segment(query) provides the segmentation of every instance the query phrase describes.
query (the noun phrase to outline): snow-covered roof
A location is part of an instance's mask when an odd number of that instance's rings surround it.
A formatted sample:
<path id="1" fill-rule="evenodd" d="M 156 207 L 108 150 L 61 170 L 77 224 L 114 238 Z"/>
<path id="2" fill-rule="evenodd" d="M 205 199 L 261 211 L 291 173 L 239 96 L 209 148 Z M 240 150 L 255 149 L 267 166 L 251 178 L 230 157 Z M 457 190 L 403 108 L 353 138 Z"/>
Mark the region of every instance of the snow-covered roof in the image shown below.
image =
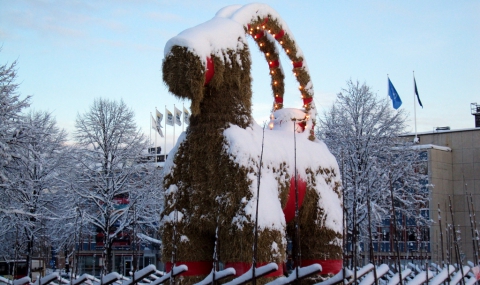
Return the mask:
<path id="1" fill-rule="evenodd" d="M 418 149 L 435 149 L 443 151 L 451 152 L 452 151 L 450 147 L 440 146 L 432 144 L 425 144 L 421 145 L 416 145 L 411 148 Z"/>
<path id="2" fill-rule="evenodd" d="M 436 131 L 435 130 L 431 131 L 423 132 L 419 132 L 418 131 L 417 136 L 424 135 L 438 134 L 447 133 L 461 132 L 468 131 L 480 131 L 480 128 L 465 128 L 463 129 L 444 130 L 440 130 Z M 411 136 L 415 136 L 415 133 L 407 133 L 403 135 L 402 136 L 402 137 Z"/>

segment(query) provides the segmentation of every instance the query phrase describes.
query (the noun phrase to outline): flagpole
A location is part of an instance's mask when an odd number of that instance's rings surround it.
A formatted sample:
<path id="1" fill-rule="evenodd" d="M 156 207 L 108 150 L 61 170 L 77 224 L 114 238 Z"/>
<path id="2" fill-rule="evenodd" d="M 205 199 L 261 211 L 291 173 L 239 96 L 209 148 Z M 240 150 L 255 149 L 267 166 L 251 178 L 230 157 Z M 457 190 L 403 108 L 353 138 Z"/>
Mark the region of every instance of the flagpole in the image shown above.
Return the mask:
<path id="1" fill-rule="evenodd" d="M 149 144 L 151 147 L 151 141 L 152 143 L 151 137 L 152 123 L 152 118 L 151 120 L 152 116 L 151 111 L 150 113 L 151 116 L 150 121 L 150 133 L 149 140 Z"/>
<path id="2" fill-rule="evenodd" d="M 164 160 L 165 162 L 167 157 L 166 146 L 167 135 L 166 124 L 168 119 L 168 115 L 166 107 L 166 104 L 165 107 L 165 133 L 164 148 L 165 146 L 164 153 Z"/>
<path id="3" fill-rule="evenodd" d="M 154 142 L 155 142 L 154 145 L 155 163 L 157 162 L 157 155 L 156 151 L 157 143 L 157 134 L 155 134 L 159 131 L 158 130 L 153 134 L 155 135 Z M 157 107 L 155 107 L 155 108 L 157 112 Z M 157 126 L 156 127 L 157 129 Z"/>
<path id="4" fill-rule="evenodd" d="M 414 70 L 413 72 L 413 77 L 414 81 L 413 92 L 414 114 L 414 120 L 415 130 L 415 134 L 414 143 L 417 143 L 418 141 L 417 134 L 417 130 L 416 113 L 416 108 L 415 95 L 416 97 L 415 90 L 415 83 Z"/>
<path id="5" fill-rule="evenodd" d="M 176 110 L 175 112 L 176 108 L 174 103 L 174 108 L 173 117 L 174 115 L 173 121 L 174 119 L 173 124 L 173 145 L 172 147 L 176 146 L 175 145 L 175 132 L 176 116 Z"/>

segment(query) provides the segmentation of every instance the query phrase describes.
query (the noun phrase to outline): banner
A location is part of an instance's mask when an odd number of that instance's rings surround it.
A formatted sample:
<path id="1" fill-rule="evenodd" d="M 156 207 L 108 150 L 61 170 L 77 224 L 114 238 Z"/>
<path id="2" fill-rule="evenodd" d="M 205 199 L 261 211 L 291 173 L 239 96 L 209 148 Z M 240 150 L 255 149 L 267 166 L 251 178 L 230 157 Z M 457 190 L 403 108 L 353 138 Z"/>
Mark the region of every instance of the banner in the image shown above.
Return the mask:
<path id="1" fill-rule="evenodd" d="M 160 125 L 161 121 L 162 117 L 163 119 L 163 114 L 161 119 L 160 117 L 160 120 L 157 119 L 157 120 L 154 119 L 152 115 L 151 118 L 151 120 L 152 128 L 158 132 L 161 137 L 164 137 L 162 130 L 160 129 L 161 127 Z M 159 113 L 157 110 L 157 117 L 158 119 L 158 113 Z"/>
<path id="2" fill-rule="evenodd" d="M 189 117 L 190 119 L 190 114 L 186 108 L 184 107 L 183 106 L 184 120 L 184 124 L 188 124 L 188 125 L 190 124 Z"/>
<path id="3" fill-rule="evenodd" d="M 414 89 L 416 90 L 414 90 L 418 100 L 419 105 L 423 108 L 423 106 L 421 101 L 419 97 L 418 91 L 415 79 L 414 77 Z"/>
<path id="4" fill-rule="evenodd" d="M 180 126 L 182 125 L 181 117 L 182 113 L 181 111 L 174 106 L 175 119 L 175 123 Z"/>
<path id="5" fill-rule="evenodd" d="M 174 121 L 172 111 L 171 113 L 168 109 L 164 109 L 166 110 L 166 116 L 167 116 L 166 120 L 166 124 L 169 125 L 174 126 Z"/>
<path id="6" fill-rule="evenodd" d="M 395 88 L 391 82 L 389 78 L 388 79 L 389 88 L 388 93 L 392 101 L 394 110 L 395 109 L 398 109 L 402 104 L 402 102 Z"/>

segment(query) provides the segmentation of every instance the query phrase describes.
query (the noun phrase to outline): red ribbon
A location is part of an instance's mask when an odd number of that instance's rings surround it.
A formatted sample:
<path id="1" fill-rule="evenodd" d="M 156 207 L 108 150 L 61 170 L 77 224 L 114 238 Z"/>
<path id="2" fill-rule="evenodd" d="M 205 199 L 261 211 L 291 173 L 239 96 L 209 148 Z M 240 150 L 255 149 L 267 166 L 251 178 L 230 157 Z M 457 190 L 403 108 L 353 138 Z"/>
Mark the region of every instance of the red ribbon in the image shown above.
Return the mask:
<path id="1" fill-rule="evenodd" d="M 304 121 L 300 122 L 298 124 L 300 127 L 303 133 L 303 131 L 304 131 L 306 126 L 306 122 Z"/>
<path id="2" fill-rule="evenodd" d="M 276 34 L 275 34 L 274 38 L 277 40 L 281 39 L 285 34 L 285 32 L 283 29 L 281 30 Z"/>
<path id="3" fill-rule="evenodd" d="M 295 68 L 299 68 L 303 66 L 303 62 L 301 61 L 297 62 L 293 62 L 293 67 Z"/>
<path id="4" fill-rule="evenodd" d="M 338 260 L 302 260 L 301 262 L 301 266 L 303 267 L 311 265 L 317 263 L 321 265 L 322 266 L 322 270 L 319 274 L 323 275 L 332 274 L 337 274 L 342 269 L 343 265 L 343 261 L 340 259 Z"/>
<path id="5" fill-rule="evenodd" d="M 205 81 L 204 86 L 205 86 L 210 82 L 213 77 L 215 72 L 214 69 L 214 65 L 213 61 L 211 57 L 207 57 L 206 60 L 206 66 L 207 68 L 205 74 Z"/>
<path id="6" fill-rule="evenodd" d="M 293 176 L 290 181 L 290 186 L 288 199 L 284 209 L 283 210 L 284 216 L 285 214 L 285 219 L 287 223 L 291 221 L 295 216 L 295 179 Z M 298 207 L 301 208 L 304 198 L 306 191 L 306 182 L 302 180 L 298 175 L 297 178 L 298 200 Z"/>
<path id="7" fill-rule="evenodd" d="M 234 268 L 236 272 L 235 276 L 240 276 L 245 273 L 251 268 L 252 264 L 247 262 L 226 262 L 225 264 L 225 268 Z M 262 277 L 277 277 L 282 276 L 284 275 L 283 270 L 283 264 L 277 264 L 278 266 L 278 270 L 268 274 Z M 270 263 L 271 262 L 258 262 L 257 264 L 257 268 L 266 265 Z"/>
<path id="8" fill-rule="evenodd" d="M 273 60 L 268 62 L 269 63 L 269 67 L 272 68 L 280 67 L 279 66 L 279 61 L 277 60 Z"/>
<path id="9" fill-rule="evenodd" d="M 304 105 L 307 105 L 313 101 L 313 97 L 308 97 L 310 98 L 303 98 L 303 101 Z"/>
<path id="10" fill-rule="evenodd" d="M 283 103 L 283 97 L 275 97 L 275 103 Z"/>
<path id="11" fill-rule="evenodd" d="M 257 33 L 254 37 L 254 39 L 259 39 L 263 37 L 264 35 L 264 31 L 262 30 L 261 32 Z"/>
<path id="12" fill-rule="evenodd" d="M 188 271 L 182 273 L 181 275 L 186 276 L 195 276 L 208 275 L 211 271 L 213 266 L 213 262 L 211 261 L 179 261 L 174 264 L 177 266 L 181 265 L 185 265 L 188 267 Z M 165 265 L 166 272 L 170 272 L 172 268 L 172 263 L 168 261 Z"/>

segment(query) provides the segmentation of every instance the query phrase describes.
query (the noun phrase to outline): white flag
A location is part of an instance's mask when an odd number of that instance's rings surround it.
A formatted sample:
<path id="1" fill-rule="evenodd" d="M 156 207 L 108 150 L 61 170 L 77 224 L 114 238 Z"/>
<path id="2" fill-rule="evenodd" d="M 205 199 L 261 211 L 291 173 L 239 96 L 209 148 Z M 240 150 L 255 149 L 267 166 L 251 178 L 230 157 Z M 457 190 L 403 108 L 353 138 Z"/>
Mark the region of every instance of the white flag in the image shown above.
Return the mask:
<path id="1" fill-rule="evenodd" d="M 157 110 L 156 111 L 157 123 L 160 128 L 164 128 L 161 125 L 162 119 L 163 121 L 163 114 L 161 113 Z"/>
<path id="2" fill-rule="evenodd" d="M 175 123 L 180 126 L 182 125 L 181 118 L 182 112 L 174 106 L 175 119 Z"/>
<path id="3" fill-rule="evenodd" d="M 183 108 L 184 118 L 184 123 L 189 125 L 190 124 L 189 117 L 190 119 L 190 114 L 187 109 L 186 110 L 184 106 Z"/>
<path id="4" fill-rule="evenodd" d="M 161 121 L 163 117 L 163 115 L 157 111 L 157 120 L 154 119 L 153 116 L 151 117 L 152 123 L 152 128 L 158 132 L 161 137 L 164 137 L 163 133 L 161 129 Z M 159 114 L 161 115 L 160 117 L 158 116 Z"/>
<path id="5" fill-rule="evenodd" d="M 166 124 L 169 125 L 174 126 L 174 121 L 172 112 L 170 112 L 167 108 L 166 110 L 166 116 L 167 114 Z"/>

